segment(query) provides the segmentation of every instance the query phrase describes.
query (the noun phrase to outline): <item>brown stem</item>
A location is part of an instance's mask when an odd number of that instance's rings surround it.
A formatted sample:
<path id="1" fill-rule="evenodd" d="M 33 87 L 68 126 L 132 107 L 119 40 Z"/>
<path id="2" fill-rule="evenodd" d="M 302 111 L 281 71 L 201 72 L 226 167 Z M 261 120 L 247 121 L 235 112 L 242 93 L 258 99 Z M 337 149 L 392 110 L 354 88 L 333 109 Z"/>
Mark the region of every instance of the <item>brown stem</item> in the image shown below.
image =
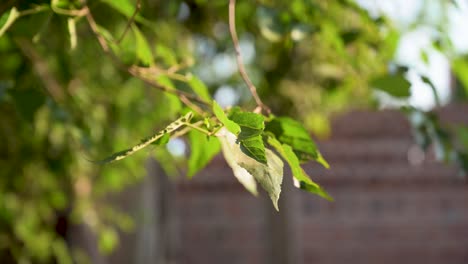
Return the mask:
<path id="1" fill-rule="evenodd" d="M 272 111 L 263 103 L 258 95 L 256 88 L 250 79 L 245 69 L 242 59 L 240 49 L 239 42 L 236 30 L 235 21 L 235 8 L 236 0 L 229 0 L 229 28 L 234 47 L 236 55 L 236 59 L 238 67 L 239 72 L 244 81 L 248 87 L 258 107 L 259 107 L 263 110 L 269 115 Z"/>

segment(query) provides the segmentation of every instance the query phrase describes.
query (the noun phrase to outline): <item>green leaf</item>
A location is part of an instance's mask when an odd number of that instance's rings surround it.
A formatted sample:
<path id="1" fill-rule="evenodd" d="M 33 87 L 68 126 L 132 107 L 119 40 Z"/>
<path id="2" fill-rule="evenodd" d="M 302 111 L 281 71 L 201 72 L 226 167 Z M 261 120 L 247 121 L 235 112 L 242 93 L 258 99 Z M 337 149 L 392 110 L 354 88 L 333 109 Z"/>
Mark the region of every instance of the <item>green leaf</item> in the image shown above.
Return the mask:
<path id="1" fill-rule="evenodd" d="M 275 148 L 280 155 L 284 158 L 289 165 L 292 173 L 295 180 L 295 186 L 299 188 L 318 195 L 328 200 L 332 201 L 333 199 L 330 195 L 323 190 L 317 183 L 313 182 L 310 178 L 300 166 L 299 160 L 290 145 L 285 144 L 281 144 L 276 138 L 272 137 L 268 137 L 268 143 Z"/>
<path id="2" fill-rule="evenodd" d="M 117 234 L 115 230 L 110 228 L 104 228 L 99 234 L 99 239 L 98 244 L 100 252 L 105 253 L 109 253 L 118 245 L 119 239 Z"/>
<path id="3" fill-rule="evenodd" d="M 265 152 L 267 161 L 266 165 L 255 161 L 251 159 L 239 163 L 239 165 L 247 170 L 260 184 L 263 188 L 268 194 L 276 210 L 279 211 L 278 202 L 280 196 L 282 180 L 283 180 L 283 167 L 284 165 L 281 159 L 269 149 L 266 149 Z"/>
<path id="4" fill-rule="evenodd" d="M 140 143 L 128 149 L 114 153 L 114 154 L 104 159 L 96 162 L 99 164 L 105 164 L 120 160 L 125 158 L 144 148 L 149 145 L 163 137 L 167 134 L 169 134 L 175 131 L 184 125 L 185 123 L 190 121 L 193 116 L 193 112 L 189 112 L 184 116 L 169 124 L 166 128 L 151 136 L 140 141 Z"/>
<path id="5" fill-rule="evenodd" d="M 232 133 L 236 135 L 240 133 L 241 130 L 239 125 L 232 121 L 228 119 L 226 115 L 221 107 L 216 101 L 213 101 L 213 111 L 218 120 Z"/>
<path id="6" fill-rule="evenodd" d="M 457 59 L 452 62 L 452 69 L 454 73 L 457 78 L 461 83 L 464 89 L 466 95 L 467 94 L 468 96 L 468 62 L 464 59 Z"/>
<path id="7" fill-rule="evenodd" d="M 261 134 L 262 134 L 265 127 L 264 120 L 263 116 L 255 113 L 249 112 L 234 111 L 229 118 L 240 126 L 241 130 L 238 136 L 239 141 L 241 146 L 241 149 L 245 154 L 259 162 L 267 165 L 267 159 L 265 153 L 265 149 Z"/>
<path id="8" fill-rule="evenodd" d="M 153 63 L 153 55 L 150 47 L 145 37 L 141 32 L 136 26 L 133 26 L 132 29 L 135 35 L 136 41 L 136 50 L 137 56 L 143 65 L 147 66 L 152 65 Z"/>
<path id="9" fill-rule="evenodd" d="M 266 164 L 260 163 L 246 155 L 240 148 L 239 144 L 236 143 L 236 136 L 228 131 L 226 128 L 222 128 L 217 135 L 221 143 L 224 156 L 229 165 L 233 170 L 235 176 L 247 189 L 255 195 L 257 194 L 256 184 L 255 179 L 263 187 L 270 197 L 276 210 L 278 210 L 278 200 L 280 195 L 283 176 L 283 163 L 279 157 L 274 154 L 271 150 L 266 149 L 265 153 L 267 162 Z"/>
<path id="10" fill-rule="evenodd" d="M 3 14 L 0 18 L 0 37 L 2 37 L 2 36 L 15 21 L 18 17 L 19 19 L 20 14 L 16 8 L 17 7 L 13 7 L 10 11 Z"/>
<path id="11" fill-rule="evenodd" d="M 207 87 L 206 86 L 200 79 L 195 76 L 191 74 L 188 77 L 188 83 L 194 92 L 203 99 L 209 102 L 209 101 L 213 100 L 212 99 L 209 92 Z"/>
<path id="12" fill-rule="evenodd" d="M 392 96 L 399 98 L 405 98 L 410 96 L 410 89 L 411 83 L 401 74 L 394 75 L 387 75 L 376 78 L 372 81 L 370 85 L 374 88 L 385 92 Z"/>
<path id="13" fill-rule="evenodd" d="M 128 18 L 131 18 L 135 12 L 136 6 L 135 4 L 132 4 L 132 2 L 128 0 L 100 0 L 105 3 L 123 15 Z M 135 17 L 135 20 L 139 22 L 148 26 L 151 26 L 151 23 L 140 15 L 138 13 Z"/>
<path id="14" fill-rule="evenodd" d="M 305 128 L 298 122 L 288 117 L 276 117 L 266 124 L 265 131 L 271 132 L 281 143 L 286 144 L 291 146 L 294 152 L 299 159 L 300 162 L 305 162 L 310 160 L 314 160 L 321 164 L 328 169 L 329 165 L 328 164 L 321 155 L 316 145 Z"/>
<path id="15" fill-rule="evenodd" d="M 191 154 L 188 163 L 188 177 L 191 178 L 199 171 L 207 165 L 215 155 L 219 153 L 221 147 L 219 142 L 217 138 L 209 137 L 202 133 L 196 130 L 192 130 L 188 135 L 191 149 Z"/>

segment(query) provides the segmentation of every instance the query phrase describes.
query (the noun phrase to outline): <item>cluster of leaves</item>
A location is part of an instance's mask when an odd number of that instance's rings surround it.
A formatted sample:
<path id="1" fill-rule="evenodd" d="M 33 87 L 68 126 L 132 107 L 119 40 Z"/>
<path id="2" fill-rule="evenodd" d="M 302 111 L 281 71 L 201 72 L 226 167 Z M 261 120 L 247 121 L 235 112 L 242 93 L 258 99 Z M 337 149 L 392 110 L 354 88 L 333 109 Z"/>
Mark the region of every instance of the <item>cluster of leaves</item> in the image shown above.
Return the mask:
<path id="1" fill-rule="evenodd" d="M 351 0 L 321 1 L 295 0 L 287 2 L 258 0 L 256 4 L 244 0 L 237 3 L 237 21 L 241 42 L 254 45 L 255 60 L 246 66 L 262 97 L 278 116 L 265 111 L 248 111 L 255 108 L 240 76 L 232 73 L 217 74 L 214 61 L 234 55 L 227 27 L 227 0 L 204 1 L 56 0 L 35 0 L 31 1 L 4 1 L 0 6 L 0 137 L 8 140 L 0 141 L 0 235 L 0 259 L 10 262 L 56 263 L 84 262 L 85 256 L 65 243 L 66 228 L 69 224 L 84 223 L 98 234 L 100 250 L 110 252 L 118 243 L 117 230 L 130 231 L 133 225 L 127 217 L 104 202 L 109 193 L 116 192 L 137 181 L 145 174 L 144 162 L 150 155 L 158 160 L 169 173 L 178 174 L 178 165 L 186 165 L 188 177 L 193 177 L 221 150 L 236 179 L 250 192 L 257 195 L 257 183 L 268 193 L 277 210 L 283 175 L 284 161 L 289 165 L 296 187 L 330 200 L 330 196 L 301 169 L 302 162 L 313 161 L 329 167 L 305 128 L 324 134 L 328 133 L 327 116 L 350 106 L 369 104 L 372 86 L 400 98 L 409 96 L 409 85 L 401 71 L 390 72 L 387 64 L 393 54 L 398 36 L 384 18 L 373 18 Z M 223 109 L 212 98 L 222 84 L 233 87 L 239 96 L 239 107 Z M 185 135 L 191 152 L 187 160 L 170 155 L 164 146 L 171 140 Z M 127 150 L 129 143 L 162 127 L 166 127 Z M 467 68 L 460 59 L 455 70 L 462 77 Z M 98 160 L 115 149 L 126 149 L 104 159 Z M 298 116 L 300 122 L 288 116 Z M 98 165 L 120 160 L 109 165 Z"/>
<path id="2" fill-rule="evenodd" d="M 149 155 L 135 153 L 146 147 L 151 148 L 150 154 L 160 161 L 167 171 L 176 172 L 181 160 L 169 154 L 164 145 L 171 139 L 186 135 L 191 149 L 188 161 L 188 174 L 193 177 L 221 148 L 236 177 L 253 193 L 257 193 L 256 182 L 266 189 L 277 207 L 283 172 L 283 162 L 270 148 L 276 150 L 290 165 L 298 187 L 330 199 L 324 191 L 306 175 L 300 166 L 301 161 L 314 160 L 326 164 L 306 131 L 299 123 L 288 118 L 267 116 L 234 108 L 225 113 L 212 99 L 213 92 L 192 71 L 193 55 L 190 49 L 192 35 L 176 18 L 180 2 L 160 3 L 160 8 L 142 8 L 140 13 L 135 13 L 135 5 L 129 1 L 96 1 L 87 6 L 84 1 L 38 1 L 31 2 L 9 2 L 0 4 L 0 55 L 2 59 L 0 75 L 0 137 L 8 140 L 0 141 L 0 195 L 5 198 L 0 200 L 0 258 L 12 262 L 71 263 L 72 259 L 81 263 L 86 261 L 84 253 L 66 244 L 67 227 L 77 223 L 85 224 L 98 234 L 100 250 L 110 252 L 118 243 L 117 229 L 128 231 L 133 227 L 129 218 L 104 202 L 109 193 L 118 191 L 140 179 L 145 173 L 143 164 Z M 105 166 L 90 162 L 115 149 L 122 149 L 135 139 L 169 123 L 168 127 L 151 137 L 144 139 L 136 147 L 117 153 L 99 163 L 107 163 L 135 154 L 130 158 Z M 225 10 L 227 6 L 215 4 L 217 8 Z M 151 21 L 146 17 L 157 17 L 157 21 Z"/>

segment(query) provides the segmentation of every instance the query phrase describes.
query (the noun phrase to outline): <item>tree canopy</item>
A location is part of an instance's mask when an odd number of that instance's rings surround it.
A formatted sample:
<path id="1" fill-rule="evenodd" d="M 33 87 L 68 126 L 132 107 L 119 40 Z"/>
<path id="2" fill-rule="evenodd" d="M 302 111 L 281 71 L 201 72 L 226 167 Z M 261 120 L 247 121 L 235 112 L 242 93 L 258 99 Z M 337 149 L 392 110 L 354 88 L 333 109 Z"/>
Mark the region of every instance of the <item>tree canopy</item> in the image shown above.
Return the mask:
<path id="1" fill-rule="evenodd" d="M 374 15 L 352 0 L 310 1 L 303 0 L 275 1 L 194 0 L 190 1 L 126 0 L 50 0 L 21 1 L 7 0 L 0 4 L 0 195 L 0 258 L 37 263 L 68 263 L 79 254 L 70 250 L 56 228 L 58 214 L 86 224 L 99 234 L 101 251 L 108 252 L 117 244 L 116 228 L 126 230 L 131 228 L 131 220 L 106 204 L 104 199 L 108 193 L 119 191 L 144 176 L 144 162 L 149 156 L 157 159 L 171 175 L 187 171 L 188 177 L 194 177 L 217 154 L 221 152 L 234 175 L 247 190 L 256 195 L 260 185 L 268 194 L 277 210 L 285 162 L 289 165 L 297 187 L 326 199 L 333 200 L 301 167 L 304 162 L 313 161 L 329 167 L 308 131 L 322 138 L 330 133 L 329 119 L 331 115 L 353 108 L 371 108 L 379 105 L 378 93 L 400 102 L 399 107 L 411 118 L 417 141 L 424 148 L 436 145 L 441 160 L 452 161 L 467 169 L 468 155 L 454 143 L 461 142 L 467 146 L 468 129 L 461 126 L 449 129 L 440 125 L 435 115 L 406 103 L 411 92 L 407 74 L 409 67 L 392 62 L 401 32 L 384 14 Z M 455 100 L 466 100 L 468 61 L 452 49 L 451 41 L 440 22 L 439 32 L 432 45 L 449 59 L 460 88 L 456 93 Z M 166 147 L 184 137 L 190 155 L 176 155 Z M 450 8 L 457 8 L 457 1 L 439 1 Z M 430 77 L 420 75 L 423 81 L 433 87 Z"/>

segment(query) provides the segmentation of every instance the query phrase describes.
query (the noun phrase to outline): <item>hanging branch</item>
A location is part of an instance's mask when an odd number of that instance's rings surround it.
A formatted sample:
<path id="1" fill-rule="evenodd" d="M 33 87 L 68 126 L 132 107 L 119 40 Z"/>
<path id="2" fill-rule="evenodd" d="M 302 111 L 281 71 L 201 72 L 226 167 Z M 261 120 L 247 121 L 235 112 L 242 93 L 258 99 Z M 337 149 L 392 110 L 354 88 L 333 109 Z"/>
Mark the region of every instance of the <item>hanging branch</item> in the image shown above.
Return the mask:
<path id="1" fill-rule="evenodd" d="M 248 87 L 257 105 L 260 109 L 260 111 L 263 110 L 269 115 L 272 111 L 263 103 L 258 95 L 257 90 L 253 83 L 251 81 L 245 69 L 241 55 L 240 47 L 235 24 L 235 8 L 236 0 L 229 0 L 229 29 L 230 33 L 233 43 L 236 55 L 236 59 L 238 67 L 239 72 L 242 78 Z"/>

